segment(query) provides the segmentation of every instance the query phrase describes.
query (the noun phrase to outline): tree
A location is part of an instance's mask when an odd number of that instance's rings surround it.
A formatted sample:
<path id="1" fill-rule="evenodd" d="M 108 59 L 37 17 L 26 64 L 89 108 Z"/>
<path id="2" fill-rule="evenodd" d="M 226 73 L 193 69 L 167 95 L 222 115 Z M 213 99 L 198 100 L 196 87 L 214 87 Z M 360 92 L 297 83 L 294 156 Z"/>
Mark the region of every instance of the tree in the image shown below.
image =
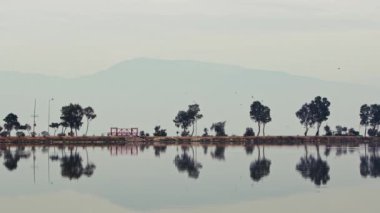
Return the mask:
<path id="1" fill-rule="evenodd" d="M 366 104 L 365 104 L 361 106 L 360 111 L 360 125 L 364 126 L 365 130 L 364 136 L 366 137 L 367 135 L 367 128 L 370 123 L 371 109 L 371 107 Z"/>
<path id="2" fill-rule="evenodd" d="M 312 115 L 311 108 L 309 104 L 305 103 L 296 113 L 296 116 L 300 119 L 300 123 L 304 126 L 305 130 L 305 131 L 304 135 L 307 136 L 309 129 L 309 128 L 313 127 L 313 126 L 315 122 Z"/>
<path id="3" fill-rule="evenodd" d="M 72 104 L 62 107 L 61 112 L 62 113 L 61 117 L 60 117 L 63 122 L 67 123 L 67 124 L 70 129 L 70 135 L 74 135 L 73 130 L 75 130 L 75 134 L 77 137 L 77 131 L 79 130 L 83 123 L 82 120 L 84 115 L 82 107 L 78 104 Z"/>
<path id="4" fill-rule="evenodd" d="M 155 132 L 153 134 L 154 136 L 161 137 L 165 137 L 167 136 L 166 129 L 161 129 L 161 128 L 160 126 L 156 126 L 154 129 Z"/>
<path id="5" fill-rule="evenodd" d="M 265 136 L 265 125 L 271 121 L 272 120 L 270 114 L 270 108 L 266 106 L 265 106 L 258 101 L 254 101 L 251 105 L 250 108 L 251 108 L 250 112 L 250 116 L 252 120 L 258 123 L 258 134 L 257 134 L 259 137 L 261 130 L 261 125 L 263 125 L 263 136 Z"/>
<path id="6" fill-rule="evenodd" d="M 245 133 L 244 132 L 244 137 L 252 136 L 256 136 L 255 135 L 253 128 L 247 127 Z"/>
<path id="7" fill-rule="evenodd" d="M 60 126 L 60 123 L 54 123 L 54 122 L 50 124 L 49 127 L 54 129 L 54 137 L 56 134 L 56 132 Z"/>
<path id="8" fill-rule="evenodd" d="M 213 123 L 210 129 L 216 132 L 216 136 L 227 136 L 225 132 L 225 127 L 226 121 L 222 122 Z"/>
<path id="9" fill-rule="evenodd" d="M 376 136 L 379 130 L 380 122 L 380 105 L 376 104 L 372 104 L 370 107 L 370 111 L 369 124 L 371 125 L 372 129 L 371 133 L 372 132 Z"/>
<path id="10" fill-rule="evenodd" d="M 308 130 L 314 126 L 314 124 L 317 124 L 317 129 L 316 136 L 319 136 L 320 130 L 320 128 L 323 122 L 327 120 L 330 115 L 330 113 L 329 108 L 331 104 L 326 97 L 323 98 L 319 96 L 317 96 L 316 98 L 309 103 L 305 103 L 301 108 L 301 109 L 296 112 L 296 116 L 300 119 L 300 123 L 305 126 L 305 134 L 303 135 L 307 136 Z"/>
<path id="11" fill-rule="evenodd" d="M 85 135 L 87 135 L 89 126 L 89 122 L 96 118 L 97 116 L 94 111 L 92 107 L 88 106 L 90 107 L 87 107 L 83 109 L 83 113 L 87 120 L 86 132 Z"/>
<path id="12" fill-rule="evenodd" d="M 330 112 L 329 108 L 331 104 L 328 100 L 328 99 L 324 97 L 322 98 L 319 96 L 317 96 L 311 103 L 311 108 L 314 121 L 317 125 L 317 129 L 316 136 L 319 136 L 320 128 L 323 122 L 328 120 L 329 115 L 330 117 Z"/>
<path id="13" fill-rule="evenodd" d="M 5 122 L 4 127 L 7 130 L 8 134 L 9 135 L 10 135 L 12 130 L 14 129 L 18 129 L 20 125 L 20 123 L 18 121 L 18 116 L 12 113 L 9 113 L 4 119 L 3 121 Z"/>
<path id="14" fill-rule="evenodd" d="M 191 136 L 193 136 L 197 123 L 197 121 L 203 117 L 202 113 L 201 115 L 200 113 L 200 109 L 198 104 L 188 105 L 188 110 L 186 111 L 179 111 L 177 114 L 177 115 L 173 121 L 174 122 L 176 127 L 184 129 L 182 130 L 184 131 L 180 134 L 183 136 L 187 136 L 191 133 L 188 130 L 189 127 L 192 127 L 192 131 Z"/>

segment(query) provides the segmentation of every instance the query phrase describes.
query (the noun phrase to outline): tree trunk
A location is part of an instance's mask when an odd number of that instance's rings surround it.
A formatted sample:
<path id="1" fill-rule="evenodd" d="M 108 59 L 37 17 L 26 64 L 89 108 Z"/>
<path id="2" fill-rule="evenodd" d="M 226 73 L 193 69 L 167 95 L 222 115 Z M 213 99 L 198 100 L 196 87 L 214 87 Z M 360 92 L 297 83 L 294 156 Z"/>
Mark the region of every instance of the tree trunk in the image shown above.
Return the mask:
<path id="1" fill-rule="evenodd" d="M 266 124 L 264 122 L 263 127 L 263 136 L 265 136 L 265 128 Z"/>
<path id="2" fill-rule="evenodd" d="M 365 125 L 365 130 L 364 137 L 368 136 L 367 135 L 367 125 Z"/>
<path id="3" fill-rule="evenodd" d="M 261 131 L 261 126 L 259 121 L 258 124 L 258 132 L 257 136 L 259 136 Z"/>
<path id="4" fill-rule="evenodd" d="M 89 127 L 89 119 L 87 119 L 87 123 L 85 136 L 87 136 L 88 131 Z"/>
<path id="5" fill-rule="evenodd" d="M 319 136 L 320 131 L 321 123 L 318 123 L 317 128 L 316 136 Z"/>
<path id="6" fill-rule="evenodd" d="M 305 136 L 307 136 L 309 128 L 307 126 L 305 127 L 306 129 L 304 135 Z"/>
<path id="7" fill-rule="evenodd" d="M 192 129 L 191 138 L 193 136 L 195 128 L 194 126 L 194 122 L 192 122 Z"/>

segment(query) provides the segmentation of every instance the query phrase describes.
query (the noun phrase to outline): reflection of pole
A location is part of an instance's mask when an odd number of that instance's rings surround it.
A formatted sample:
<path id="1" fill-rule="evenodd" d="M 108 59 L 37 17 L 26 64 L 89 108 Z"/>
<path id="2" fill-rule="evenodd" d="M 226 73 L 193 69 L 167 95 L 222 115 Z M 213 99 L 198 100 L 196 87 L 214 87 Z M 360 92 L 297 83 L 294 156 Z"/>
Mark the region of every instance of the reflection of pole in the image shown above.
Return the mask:
<path id="1" fill-rule="evenodd" d="M 36 161 L 35 153 L 35 149 L 33 146 L 32 150 L 33 154 L 33 171 L 34 179 L 34 183 L 36 183 L 35 168 L 35 159 Z"/>
<path id="2" fill-rule="evenodd" d="M 48 148 L 48 178 L 49 184 L 50 182 L 50 153 L 49 152 L 50 152 Z"/>

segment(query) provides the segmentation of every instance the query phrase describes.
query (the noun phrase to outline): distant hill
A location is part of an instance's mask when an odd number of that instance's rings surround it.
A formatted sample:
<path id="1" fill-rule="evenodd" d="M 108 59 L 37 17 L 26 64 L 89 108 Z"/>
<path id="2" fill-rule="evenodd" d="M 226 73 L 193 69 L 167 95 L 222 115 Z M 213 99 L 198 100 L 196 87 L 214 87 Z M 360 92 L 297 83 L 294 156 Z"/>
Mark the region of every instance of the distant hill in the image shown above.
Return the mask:
<path id="1" fill-rule="evenodd" d="M 0 90 L 2 94 L 0 109 L 0 117 L 4 117 L 9 112 L 13 112 L 19 115 L 21 122 L 31 123 L 31 116 L 33 109 L 33 100 L 37 97 L 38 105 L 38 130 L 43 132 L 47 127 L 47 118 L 48 98 L 54 97 L 52 104 L 52 121 L 58 121 L 60 106 L 72 102 L 79 103 L 84 106 L 91 105 L 96 111 L 99 117 L 91 124 L 90 131 L 95 134 L 106 133 L 111 126 L 120 127 L 137 127 L 151 133 L 156 124 L 168 129 L 170 135 L 175 135 L 176 129 L 172 121 L 179 109 L 186 109 L 188 104 L 199 103 L 204 117 L 198 124 L 198 134 L 205 127 L 209 128 L 212 122 L 227 121 L 226 130 L 228 134 L 243 134 L 246 127 L 251 126 L 256 129 L 256 125 L 249 119 L 249 106 L 253 100 L 261 100 L 272 109 L 272 115 L 273 121 L 267 126 L 267 134 L 278 135 L 302 134 L 303 130 L 295 115 L 296 110 L 304 103 L 319 95 L 328 97 L 332 104 L 332 114 L 327 124 L 333 126 L 340 124 L 355 128 L 359 127 L 358 111 L 361 104 L 366 103 L 375 103 L 380 101 L 379 89 L 370 87 L 345 83 L 324 81 L 312 78 L 290 75 L 282 72 L 248 69 L 237 66 L 192 61 L 162 60 L 141 58 L 122 62 L 95 74 L 78 78 L 70 79 L 32 74 L 27 74 L 12 72 L 0 72 Z"/>

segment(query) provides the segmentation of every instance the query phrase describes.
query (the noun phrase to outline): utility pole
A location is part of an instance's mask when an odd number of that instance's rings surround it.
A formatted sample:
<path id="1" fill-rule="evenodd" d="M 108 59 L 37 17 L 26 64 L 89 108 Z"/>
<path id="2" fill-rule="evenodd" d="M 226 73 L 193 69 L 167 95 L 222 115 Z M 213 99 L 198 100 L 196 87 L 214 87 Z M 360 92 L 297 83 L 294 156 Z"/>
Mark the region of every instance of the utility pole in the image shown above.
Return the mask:
<path id="1" fill-rule="evenodd" d="M 32 132 L 32 136 L 36 136 L 35 128 L 36 126 L 36 117 L 37 119 L 38 115 L 36 115 L 36 100 L 35 98 L 34 105 L 34 112 L 32 116 L 33 118 L 33 125 Z"/>

